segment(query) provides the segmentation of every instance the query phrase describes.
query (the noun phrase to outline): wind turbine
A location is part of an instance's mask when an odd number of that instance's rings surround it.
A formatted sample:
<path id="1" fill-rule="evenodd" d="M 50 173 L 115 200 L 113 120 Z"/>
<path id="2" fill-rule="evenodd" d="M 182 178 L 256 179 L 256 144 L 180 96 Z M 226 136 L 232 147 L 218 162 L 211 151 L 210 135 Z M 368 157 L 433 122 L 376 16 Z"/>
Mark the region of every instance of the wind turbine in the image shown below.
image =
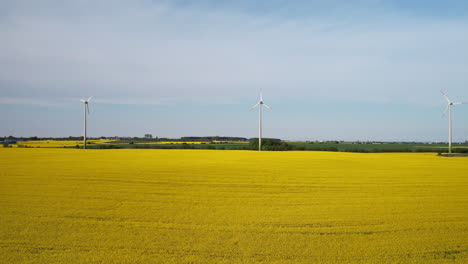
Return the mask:
<path id="1" fill-rule="evenodd" d="M 80 100 L 84 105 L 84 140 L 83 149 L 86 149 L 86 145 L 87 127 L 87 116 L 89 113 L 89 107 L 88 105 L 90 101 L 92 98 L 92 96 L 88 97 L 90 98 L 84 99 L 80 99 Z"/>
<path id="2" fill-rule="evenodd" d="M 446 94 L 442 91 L 441 90 L 442 95 L 443 95 L 447 102 L 447 106 L 443 114 L 444 117 L 448 110 L 449 114 L 449 153 L 452 153 L 452 109 L 451 109 L 453 105 L 468 104 L 468 102 L 463 102 L 455 103 L 450 100 Z"/>
<path id="3" fill-rule="evenodd" d="M 251 108 L 249 109 L 252 110 L 258 107 L 259 111 L 259 139 L 258 143 L 259 147 L 259 151 L 261 151 L 262 130 L 262 106 L 266 107 L 267 109 L 271 110 L 273 109 L 269 106 L 263 103 L 262 92 L 262 90 L 260 90 L 260 95 L 258 103 Z"/>

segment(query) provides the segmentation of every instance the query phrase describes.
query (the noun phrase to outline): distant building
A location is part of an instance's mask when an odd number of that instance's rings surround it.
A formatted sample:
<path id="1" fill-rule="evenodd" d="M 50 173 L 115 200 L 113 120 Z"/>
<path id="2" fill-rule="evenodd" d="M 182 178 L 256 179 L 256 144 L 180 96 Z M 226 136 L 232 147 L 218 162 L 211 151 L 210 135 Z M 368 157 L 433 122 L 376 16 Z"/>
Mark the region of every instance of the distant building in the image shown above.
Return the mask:
<path id="1" fill-rule="evenodd" d="M 146 139 L 152 139 L 152 137 L 153 139 L 152 134 L 145 134 L 144 137 Z"/>

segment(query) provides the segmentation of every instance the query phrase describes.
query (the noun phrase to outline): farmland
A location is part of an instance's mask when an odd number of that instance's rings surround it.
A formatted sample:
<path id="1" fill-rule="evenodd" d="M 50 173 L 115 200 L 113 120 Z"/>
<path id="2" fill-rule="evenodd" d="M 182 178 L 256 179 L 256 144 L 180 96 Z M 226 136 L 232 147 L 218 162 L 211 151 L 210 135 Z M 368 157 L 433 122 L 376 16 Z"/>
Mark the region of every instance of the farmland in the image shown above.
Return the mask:
<path id="1" fill-rule="evenodd" d="M 447 144 L 439 143 L 411 143 L 397 142 L 393 143 L 357 142 L 340 142 L 336 141 L 324 142 L 288 141 L 282 141 L 288 147 L 277 148 L 273 148 L 264 142 L 263 146 L 265 150 L 284 150 L 317 151 L 351 152 L 362 153 L 401 152 L 425 152 L 442 153 L 447 152 L 448 148 Z M 212 141 L 156 140 L 147 140 L 139 138 L 134 139 L 118 140 L 88 140 L 87 144 L 87 148 L 94 149 L 199 149 L 222 150 L 256 150 L 258 145 L 253 145 L 246 141 Z M 44 139 L 42 140 L 32 140 L 19 141 L 15 144 L 8 145 L 8 147 L 39 148 L 83 148 L 83 140 L 60 140 Z M 468 153 L 468 144 L 456 143 L 453 146 L 453 152 L 458 153 Z"/>
<path id="2" fill-rule="evenodd" d="M 0 187 L 0 255 L 5 263 L 468 263 L 468 158 L 440 157 L 433 153 L 402 153 L 272 152 L 198 150 L 138 150 L 134 149 L 108 150 L 90 150 L 46 148 L 1 148 L 0 153 L 1 164 Z"/>

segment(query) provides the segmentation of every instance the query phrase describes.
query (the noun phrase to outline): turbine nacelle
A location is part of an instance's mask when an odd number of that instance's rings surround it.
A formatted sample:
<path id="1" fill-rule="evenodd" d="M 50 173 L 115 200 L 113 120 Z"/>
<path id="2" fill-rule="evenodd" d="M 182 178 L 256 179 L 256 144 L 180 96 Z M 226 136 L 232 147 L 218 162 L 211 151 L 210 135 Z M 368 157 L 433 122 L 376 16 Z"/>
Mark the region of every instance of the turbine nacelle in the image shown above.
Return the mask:
<path id="1" fill-rule="evenodd" d="M 89 107 L 89 105 L 88 105 L 92 98 L 92 96 L 91 96 L 86 99 L 80 99 L 81 102 L 84 103 L 85 108 L 85 112 L 87 111 L 88 114 L 90 114 Z"/>
<path id="2" fill-rule="evenodd" d="M 88 104 L 89 102 L 92 98 L 92 96 L 88 97 L 90 98 L 85 99 L 81 99 L 79 100 L 85 104 Z"/>

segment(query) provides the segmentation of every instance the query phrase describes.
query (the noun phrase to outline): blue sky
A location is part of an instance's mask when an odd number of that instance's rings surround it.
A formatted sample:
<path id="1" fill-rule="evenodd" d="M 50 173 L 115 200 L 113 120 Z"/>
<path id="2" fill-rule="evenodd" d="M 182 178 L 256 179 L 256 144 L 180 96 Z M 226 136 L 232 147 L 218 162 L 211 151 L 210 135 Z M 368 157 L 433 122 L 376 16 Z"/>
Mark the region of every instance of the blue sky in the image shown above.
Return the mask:
<path id="1" fill-rule="evenodd" d="M 405 1 L 401 0 L 321 1 L 129 1 L 112 0 L 41 1 L 3 1 L 0 16 L 0 112 L 0 136 L 80 136 L 82 129 L 82 106 L 78 99 L 94 95 L 88 129 L 91 136 L 141 136 L 146 133 L 161 137 L 200 136 L 213 135 L 255 137 L 257 132 L 257 113 L 247 109 L 256 102 L 260 88 L 264 89 L 264 100 L 274 108 L 264 114 L 264 136 L 301 140 L 326 140 L 445 141 L 447 136 L 447 119 L 440 117 L 445 107 L 440 90 L 444 90 L 456 101 L 468 101 L 468 3 L 464 1 Z M 454 108 L 454 140 L 468 141 L 468 105 Z"/>

